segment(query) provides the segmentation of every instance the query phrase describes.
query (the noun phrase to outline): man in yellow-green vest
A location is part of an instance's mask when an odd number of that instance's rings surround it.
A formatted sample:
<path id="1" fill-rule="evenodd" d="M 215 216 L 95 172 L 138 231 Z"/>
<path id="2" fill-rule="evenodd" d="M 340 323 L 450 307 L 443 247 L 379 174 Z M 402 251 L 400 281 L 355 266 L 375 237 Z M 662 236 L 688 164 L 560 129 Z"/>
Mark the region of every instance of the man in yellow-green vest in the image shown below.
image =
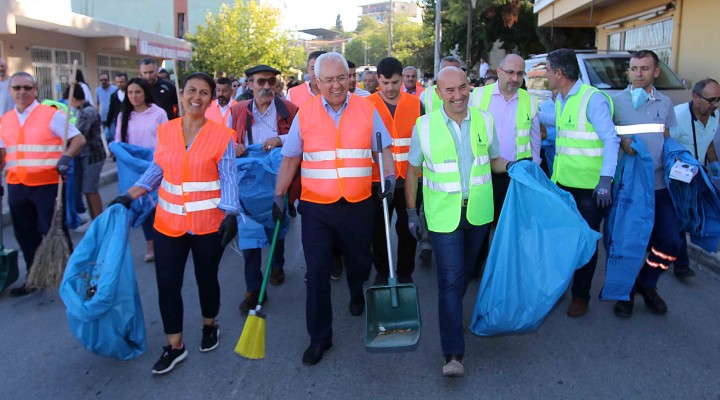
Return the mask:
<path id="1" fill-rule="evenodd" d="M 581 214 L 591 229 L 598 231 L 606 211 L 612 203 L 611 186 L 617 163 L 620 140 L 617 135 L 613 121 L 613 105 L 609 96 L 596 88 L 582 83 L 579 79 L 580 72 L 575 52 L 569 49 L 559 49 L 547 54 L 547 76 L 550 88 L 558 90 L 556 101 L 556 155 L 554 163 L 552 179 L 561 188 L 571 193 Z M 580 317 L 587 312 L 590 295 L 590 290 L 597 259 L 597 250 L 588 263 L 575 272 L 572 288 L 572 301 L 566 314 L 571 317 Z"/>
<path id="2" fill-rule="evenodd" d="M 424 106 L 427 114 L 437 110 L 443 106 L 443 102 L 436 92 L 437 84 L 435 84 L 425 90 L 420 96 L 420 99 Z M 451 66 L 459 68 L 461 67 L 461 61 L 457 58 L 453 56 L 447 56 L 442 59 L 440 65 L 440 71 L 446 67 Z"/>
<path id="3" fill-rule="evenodd" d="M 494 214 L 491 172 L 507 172 L 508 162 L 499 157 L 499 147 L 491 116 L 481 110 L 468 107 L 469 85 L 466 74 L 459 67 L 445 67 L 438 75 L 436 92 L 444 102 L 442 107 L 419 118 L 412 133 L 405 190 L 409 230 L 417 238 L 424 234 L 416 209 L 417 179 L 421 171 L 423 176 L 423 196 L 429 234 L 434 247 L 438 275 L 439 297 L 439 321 L 442 350 L 445 360 L 443 376 L 462 376 L 464 372 L 462 361 L 464 353 L 463 297 L 470 279 L 470 274 Z"/>

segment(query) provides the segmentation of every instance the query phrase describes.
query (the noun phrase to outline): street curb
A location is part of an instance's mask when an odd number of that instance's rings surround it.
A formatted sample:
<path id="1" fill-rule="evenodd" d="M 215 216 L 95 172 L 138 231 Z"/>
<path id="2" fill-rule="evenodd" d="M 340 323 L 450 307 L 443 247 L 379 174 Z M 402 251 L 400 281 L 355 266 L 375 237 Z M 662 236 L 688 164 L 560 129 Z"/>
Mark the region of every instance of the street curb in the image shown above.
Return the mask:
<path id="1" fill-rule="evenodd" d="M 698 246 L 688 241 L 688 254 L 692 264 L 699 268 L 708 270 L 715 274 L 720 276 L 720 253 L 718 252 L 709 253 Z"/>
<path id="2" fill-rule="evenodd" d="M 115 165 L 114 167 L 102 172 L 99 179 L 99 185 L 100 187 L 116 182 L 118 178 L 117 168 Z M 10 214 L 9 207 L 4 207 L 2 215 L 2 222 L 4 227 L 11 226 L 12 222 Z"/>

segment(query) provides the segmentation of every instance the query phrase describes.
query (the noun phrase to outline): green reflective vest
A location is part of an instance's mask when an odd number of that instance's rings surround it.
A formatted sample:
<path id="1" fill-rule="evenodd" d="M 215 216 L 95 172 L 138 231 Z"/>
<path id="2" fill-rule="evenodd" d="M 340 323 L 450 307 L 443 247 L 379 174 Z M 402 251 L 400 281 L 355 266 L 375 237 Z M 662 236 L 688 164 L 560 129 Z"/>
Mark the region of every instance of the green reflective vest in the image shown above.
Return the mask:
<path id="1" fill-rule="evenodd" d="M 524 89 L 518 89 L 518 105 L 516 115 L 516 159 L 532 157 L 530 133 L 533 119 L 537 112 L 537 100 L 535 96 L 531 95 Z M 491 99 L 496 83 L 481 88 L 477 88 L 473 90 L 470 102 L 470 107 L 476 107 L 484 111 L 488 111 Z"/>
<path id="2" fill-rule="evenodd" d="M 420 96 L 425 109 L 425 113 L 429 114 L 441 108 L 443 104 L 442 100 L 437 94 L 435 89 L 438 86 L 434 85 L 424 91 Z"/>
<path id="3" fill-rule="evenodd" d="M 613 104 L 611 98 L 603 92 L 589 85 L 582 84 L 578 93 L 569 97 L 562 112 L 560 101 L 556 99 L 556 127 L 557 131 L 556 144 L 556 156 L 553 168 L 552 181 L 567 187 L 586 189 L 592 189 L 596 187 L 599 181 L 603 160 L 603 153 L 604 145 L 597 135 L 593 126 L 587 118 L 587 109 L 590 98 L 594 93 L 599 92 L 607 97 L 610 105 L 612 116 L 613 110 Z"/>
<path id="4" fill-rule="evenodd" d="M 448 233 L 454 231 L 459 226 L 463 202 L 461 177 L 459 167 L 459 159 L 455 146 L 455 142 L 447 126 L 441 111 L 432 112 L 417 119 L 418 134 L 424 158 L 423 167 L 423 200 L 428 227 L 432 232 Z M 467 220 L 472 224 L 478 226 L 490 223 L 494 216 L 494 208 L 490 161 L 488 152 L 493 124 L 492 116 L 475 108 L 470 108 L 470 138 L 474 159 L 470 172 L 469 191 L 466 214 Z"/>
<path id="5" fill-rule="evenodd" d="M 48 99 L 44 99 L 41 104 L 46 106 L 53 107 L 61 111 L 66 115 L 68 115 L 68 107 L 69 106 L 64 103 Z M 71 124 L 75 125 L 77 121 L 77 119 L 74 113 L 71 113 L 70 122 Z"/>

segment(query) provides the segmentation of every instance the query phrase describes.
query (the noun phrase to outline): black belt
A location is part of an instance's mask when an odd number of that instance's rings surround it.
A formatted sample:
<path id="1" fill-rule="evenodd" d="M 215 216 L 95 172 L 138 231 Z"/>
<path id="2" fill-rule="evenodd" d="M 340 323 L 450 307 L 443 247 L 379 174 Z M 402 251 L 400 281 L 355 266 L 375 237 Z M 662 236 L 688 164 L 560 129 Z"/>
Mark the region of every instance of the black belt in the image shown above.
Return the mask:
<path id="1" fill-rule="evenodd" d="M 468 199 L 462 199 L 462 207 L 467 207 L 468 201 Z"/>

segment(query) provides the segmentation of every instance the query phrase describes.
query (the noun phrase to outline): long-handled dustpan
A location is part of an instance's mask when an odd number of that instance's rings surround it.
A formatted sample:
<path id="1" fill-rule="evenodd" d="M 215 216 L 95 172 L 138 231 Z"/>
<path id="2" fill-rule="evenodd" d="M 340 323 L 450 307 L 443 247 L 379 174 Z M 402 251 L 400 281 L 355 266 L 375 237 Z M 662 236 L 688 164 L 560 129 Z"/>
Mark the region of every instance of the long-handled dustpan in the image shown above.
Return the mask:
<path id="1" fill-rule="evenodd" d="M 387 286 L 372 286 L 366 290 L 366 324 L 365 343 L 366 349 L 370 351 L 395 350 L 412 350 L 417 346 L 420 336 L 421 327 L 417 289 L 414 284 L 398 284 L 395 271 L 391 246 L 387 198 L 382 199 L 389 268 L 389 277 Z M 378 162 L 381 179 L 381 190 L 385 191 L 381 133 L 377 132 Z"/>
<path id="2" fill-rule="evenodd" d="M 17 280 L 19 275 L 18 260 L 18 254 L 17 250 L 5 248 L 3 238 L 3 222 L 2 217 L 4 188 L 2 185 L 1 177 L 0 179 L 0 292 L 1 292 L 11 285 Z"/>
<path id="3" fill-rule="evenodd" d="M 235 352 L 243 357 L 250 359 L 260 359 L 264 358 L 265 352 L 265 314 L 262 313 L 262 304 L 264 299 L 266 286 L 271 270 L 271 265 L 280 228 L 280 220 L 276 220 L 275 226 L 270 249 L 267 260 L 265 272 L 256 308 L 250 311 L 241 335 L 235 348 Z"/>

